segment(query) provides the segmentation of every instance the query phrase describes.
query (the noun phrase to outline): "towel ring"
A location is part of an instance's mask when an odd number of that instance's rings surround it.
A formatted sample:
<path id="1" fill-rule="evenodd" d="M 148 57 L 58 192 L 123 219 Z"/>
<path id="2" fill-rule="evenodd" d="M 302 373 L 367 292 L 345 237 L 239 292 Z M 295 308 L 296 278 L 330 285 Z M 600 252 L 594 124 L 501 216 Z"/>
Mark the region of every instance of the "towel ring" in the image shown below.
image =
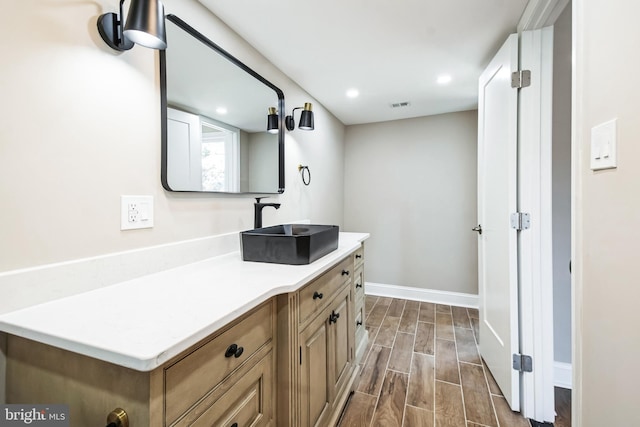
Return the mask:
<path id="1" fill-rule="evenodd" d="M 298 170 L 301 174 L 302 181 L 304 185 L 308 186 L 309 185 L 311 180 L 311 176 L 310 171 L 308 166 L 298 165 Z M 306 179 L 305 176 L 305 170 L 306 172 Z"/>

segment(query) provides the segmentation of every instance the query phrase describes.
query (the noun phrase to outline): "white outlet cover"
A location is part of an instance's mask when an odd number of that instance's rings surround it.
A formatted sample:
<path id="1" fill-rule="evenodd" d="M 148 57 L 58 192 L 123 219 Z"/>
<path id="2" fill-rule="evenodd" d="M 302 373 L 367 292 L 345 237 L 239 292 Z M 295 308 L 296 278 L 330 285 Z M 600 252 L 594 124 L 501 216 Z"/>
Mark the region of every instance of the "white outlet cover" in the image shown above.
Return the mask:
<path id="1" fill-rule="evenodd" d="M 596 126 L 591 129 L 591 141 L 590 168 L 593 170 L 612 169 L 617 167 L 617 118 Z"/>
<path id="2" fill-rule="evenodd" d="M 121 195 L 121 230 L 127 230 L 147 228 L 152 228 L 154 224 L 153 196 L 125 195 Z"/>

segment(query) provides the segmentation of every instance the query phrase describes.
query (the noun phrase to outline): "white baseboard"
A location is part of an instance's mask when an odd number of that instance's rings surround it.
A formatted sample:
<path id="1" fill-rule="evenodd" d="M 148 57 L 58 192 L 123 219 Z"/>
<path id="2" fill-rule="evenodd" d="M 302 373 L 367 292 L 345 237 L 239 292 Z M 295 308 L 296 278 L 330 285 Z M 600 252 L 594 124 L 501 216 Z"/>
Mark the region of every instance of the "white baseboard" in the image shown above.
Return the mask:
<path id="1" fill-rule="evenodd" d="M 435 303 L 449 305 L 474 308 L 478 308 L 479 299 L 478 295 L 420 288 L 365 282 L 365 293 L 369 295 L 380 296 Z"/>
<path id="2" fill-rule="evenodd" d="M 554 361 L 554 386 L 568 389 L 572 389 L 572 364 L 562 362 Z"/>

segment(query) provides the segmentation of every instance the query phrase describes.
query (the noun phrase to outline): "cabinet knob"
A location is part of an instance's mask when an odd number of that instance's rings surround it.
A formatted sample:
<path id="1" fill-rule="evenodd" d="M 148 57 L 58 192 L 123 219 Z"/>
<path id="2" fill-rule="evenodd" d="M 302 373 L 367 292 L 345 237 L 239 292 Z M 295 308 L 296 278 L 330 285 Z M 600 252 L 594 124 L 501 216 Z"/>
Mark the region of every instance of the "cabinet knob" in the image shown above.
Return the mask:
<path id="1" fill-rule="evenodd" d="M 357 259 L 361 259 L 362 257 L 362 255 L 358 254 L 356 254 L 355 257 Z"/>
<path id="2" fill-rule="evenodd" d="M 364 286 L 360 283 L 356 283 L 356 286 L 354 287 L 358 288 L 362 288 Z"/>
<path id="3" fill-rule="evenodd" d="M 128 415 L 124 409 L 120 408 L 116 408 L 108 414 L 107 419 L 107 427 L 129 427 L 129 420 Z"/>
<path id="4" fill-rule="evenodd" d="M 229 358 L 235 355 L 238 349 L 238 348 L 237 344 L 231 344 L 227 349 L 225 353 L 225 357 L 228 358 Z"/>
<path id="5" fill-rule="evenodd" d="M 230 345 L 227 349 L 225 353 L 225 357 L 228 358 L 232 357 L 238 358 L 243 354 L 244 350 L 244 348 L 234 343 Z"/>
<path id="6" fill-rule="evenodd" d="M 357 321 L 356 324 L 358 326 L 360 326 L 364 323 L 361 321 Z"/>
<path id="7" fill-rule="evenodd" d="M 329 317 L 329 323 L 336 323 L 338 318 L 340 317 L 340 314 L 338 313 L 334 313 L 336 312 L 332 310 L 332 312 Z"/>
<path id="8" fill-rule="evenodd" d="M 348 276 L 350 273 L 348 270 L 342 270 L 342 274 L 343 276 L 346 275 Z"/>
<path id="9" fill-rule="evenodd" d="M 316 299 L 321 299 L 323 298 L 323 294 L 322 293 L 318 293 L 316 290 L 313 295 L 313 299 L 315 300 Z"/>

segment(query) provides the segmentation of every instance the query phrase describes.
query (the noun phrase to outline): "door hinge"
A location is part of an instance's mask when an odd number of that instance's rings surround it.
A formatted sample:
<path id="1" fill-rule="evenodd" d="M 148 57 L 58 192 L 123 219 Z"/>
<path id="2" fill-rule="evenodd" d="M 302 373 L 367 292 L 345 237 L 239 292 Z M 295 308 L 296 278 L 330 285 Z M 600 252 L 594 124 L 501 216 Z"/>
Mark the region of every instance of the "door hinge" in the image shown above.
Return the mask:
<path id="1" fill-rule="evenodd" d="M 533 368 L 532 357 L 527 355 L 513 354 L 513 369 L 520 372 L 532 372 Z"/>
<path id="2" fill-rule="evenodd" d="M 511 228 L 519 231 L 529 229 L 531 221 L 529 213 L 515 212 L 517 213 L 512 213 L 510 218 L 511 222 Z"/>
<path id="3" fill-rule="evenodd" d="M 512 73 L 511 78 L 511 87 L 519 89 L 522 88 L 531 86 L 531 70 L 520 70 Z"/>

